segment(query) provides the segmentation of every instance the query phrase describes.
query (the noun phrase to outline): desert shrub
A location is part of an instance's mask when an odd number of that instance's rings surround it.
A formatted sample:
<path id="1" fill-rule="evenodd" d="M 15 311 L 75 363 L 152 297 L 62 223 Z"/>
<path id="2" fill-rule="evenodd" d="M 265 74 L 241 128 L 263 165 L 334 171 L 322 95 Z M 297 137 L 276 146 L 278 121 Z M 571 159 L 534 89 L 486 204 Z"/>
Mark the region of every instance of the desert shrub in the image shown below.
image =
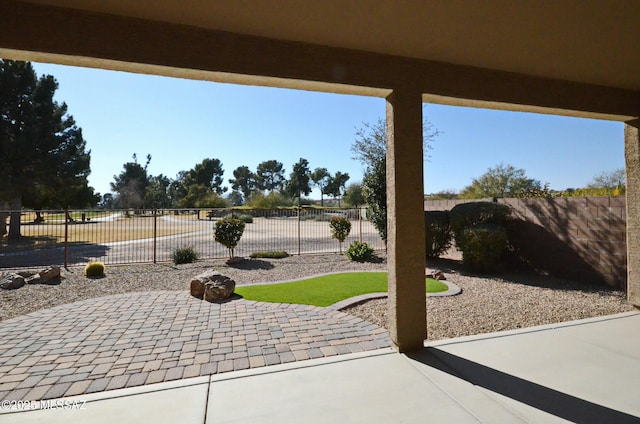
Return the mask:
<path id="1" fill-rule="evenodd" d="M 185 247 L 177 248 L 171 252 L 171 256 L 172 260 L 176 265 L 180 264 L 193 263 L 199 258 L 199 254 L 193 247 L 189 246 L 183 246 Z"/>
<path id="2" fill-rule="evenodd" d="M 223 219 L 235 218 L 240 220 L 247 224 L 249 223 L 253 223 L 253 216 L 247 213 L 243 213 L 231 212 L 231 213 L 224 216 Z"/>
<path id="3" fill-rule="evenodd" d="M 251 258 L 260 258 L 279 259 L 288 257 L 290 255 L 285 251 L 258 251 L 260 252 L 255 252 L 250 255 Z"/>
<path id="4" fill-rule="evenodd" d="M 105 272 L 105 266 L 102 262 L 96 261 L 90 261 L 86 266 L 84 272 L 86 277 L 103 277 Z"/>
<path id="5" fill-rule="evenodd" d="M 257 209 L 273 209 L 281 207 L 288 207 L 293 205 L 293 201 L 282 193 L 276 192 L 275 191 L 265 195 L 260 192 L 253 193 L 247 200 L 244 205 Z"/>
<path id="6" fill-rule="evenodd" d="M 426 256 L 429 258 L 434 258 L 438 257 L 445 252 L 451 247 L 452 239 L 452 233 L 450 225 L 449 212 L 447 211 L 425 211 L 425 230 Z"/>
<path id="7" fill-rule="evenodd" d="M 349 220 L 343 217 L 332 217 L 329 222 L 329 225 L 331 229 L 332 238 L 338 239 L 340 248 L 340 254 L 341 252 L 342 244 L 349 234 L 351 230 L 351 224 Z"/>
<path id="8" fill-rule="evenodd" d="M 220 243 L 226 247 L 229 251 L 229 257 L 233 259 L 235 248 L 240 240 L 244 231 L 245 223 L 239 219 L 231 218 L 223 219 L 216 222 L 214 228 L 214 235 L 215 241 Z"/>
<path id="9" fill-rule="evenodd" d="M 507 246 L 507 232 L 505 228 L 499 225 L 493 224 L 483 224 L 468 228 L 462 231 L 463 250 L 463 263 L 473 271 L 488 273 L 497 270 L 501 257 Z"/>
<path id="10" fill-rule="evenodd" d="M 352 261 L 371 261 L 374 257 L 374 249 L 370 245 L 365 242 L 353 241 L 347 249 L 345 253 L 348 259 Z"/>
<path id="11" fill-rule="evenodd" d="M 484 224 L 494 224 L 504 226 L 510 214 L 510 208 L 506 205 L 493 202 L 470 202 L 456 205 L 449 213 L 450 223 L 456 245 L 458 249 L 463 250 L 463 231 L 468 228 Z"/>

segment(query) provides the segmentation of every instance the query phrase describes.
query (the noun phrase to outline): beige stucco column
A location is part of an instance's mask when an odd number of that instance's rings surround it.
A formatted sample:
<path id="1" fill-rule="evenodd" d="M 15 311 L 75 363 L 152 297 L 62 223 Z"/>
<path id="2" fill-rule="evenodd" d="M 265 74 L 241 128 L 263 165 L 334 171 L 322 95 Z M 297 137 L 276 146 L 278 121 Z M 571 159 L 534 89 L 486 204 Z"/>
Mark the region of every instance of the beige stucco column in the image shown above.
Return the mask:
<path id="1" fill-rule="evenodd" d="M 627 289 L 628 301 L 636 307 L 640 307 L 640 136 L 639 132 L 640 120 L 636 120 L 625 123 L 625 138 L 626 182 L 627 238 Z"/>
<path id="2" fill-rule="evenodd" d="M 388 230 L 387 240 L 388 258 L 389 330 L 391 338 L 400 352 L 421 348 L 426 337 L 425 253 L 424 228 L 422 119 L 422 102 L 420 93 L 409 90 L 393 92 L 387 99 L 386 113 L 387 131 L 387 198 Z"/>

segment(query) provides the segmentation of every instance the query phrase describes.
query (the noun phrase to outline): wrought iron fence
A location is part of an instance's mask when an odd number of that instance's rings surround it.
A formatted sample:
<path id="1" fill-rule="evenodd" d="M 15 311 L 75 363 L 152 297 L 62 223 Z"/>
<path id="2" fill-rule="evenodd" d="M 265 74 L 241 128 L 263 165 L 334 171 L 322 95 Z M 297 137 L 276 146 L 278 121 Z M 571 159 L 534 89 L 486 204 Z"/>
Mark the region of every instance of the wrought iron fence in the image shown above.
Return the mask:
<path id="1" fill-rule="evenodd" d="M 293 208 L 287 209 L 198 209 L 129 210 L 0 211 L 0 233 L 7 232 L 11 215 L 20 221 L 20 237 L 10 241 L 9 233 L 2 235 L 0 246 L 0 268 L 53 265 L 67 266 L 97 260 L 110 264 L 170 262 L 172 252 L 177 248 L 192 247 L 204 259 L 225 258 L 228 254 L 226 248 L 213 240 L 214 225 L 217 220 L 230 215 L 250 221 L 245 227 L 244 233 L 235 251 L 237 256 L 246 256 L 259 251 L 283 251 L 297 255 L 336 252 L 340 250 L 338 241 L 332 238 L 329 221 L 332 216 L 341 216 L 350 220 L 353 228 L 344 243 L 343 249 L 355 240 L 368 243 L 376 250 L 385 249 L 384 244 L 371 222 L 366 219 L 366 209 L 346 209 Z"/>

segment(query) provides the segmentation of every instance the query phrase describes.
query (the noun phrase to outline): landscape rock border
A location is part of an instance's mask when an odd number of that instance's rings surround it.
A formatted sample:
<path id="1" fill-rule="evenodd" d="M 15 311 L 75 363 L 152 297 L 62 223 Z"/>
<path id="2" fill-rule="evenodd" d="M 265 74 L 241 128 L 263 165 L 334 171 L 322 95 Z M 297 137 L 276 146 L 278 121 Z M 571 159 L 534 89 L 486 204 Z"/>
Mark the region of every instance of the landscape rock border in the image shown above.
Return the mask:
<path id="1" fill-rule="evenodd" d="M 12 290 L 20 288 L 27 284 L 40 284 L 55 285 L 60 284 L 61 280 L 60 266 L 49 266 L 38 272 L 22 271 L 9 274 L 0 280 L 0 289 L 8 290 Z"/>

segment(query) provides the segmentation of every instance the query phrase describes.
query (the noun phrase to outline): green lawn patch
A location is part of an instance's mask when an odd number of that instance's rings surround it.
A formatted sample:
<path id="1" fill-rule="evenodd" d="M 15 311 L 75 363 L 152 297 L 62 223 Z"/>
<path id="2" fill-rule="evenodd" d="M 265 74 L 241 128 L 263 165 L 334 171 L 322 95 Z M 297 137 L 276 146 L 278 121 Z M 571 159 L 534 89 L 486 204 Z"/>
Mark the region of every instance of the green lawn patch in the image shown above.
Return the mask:
<path id="1" fill-rule="evenodd" d="M 356 273 L 347 273 L 333 274 L 302 280 L 277 284 L 246 286 L 237 287 L 235 292 L 246 299 L 265 302 L 314 305 L 324 307 L 354 296 L 370 293 L 387 292 L 387 272 L 358 272 Z M 427 293 L 445 292 L 449 287 L 441 282 L 427 277 L 425 287 Z"/>

